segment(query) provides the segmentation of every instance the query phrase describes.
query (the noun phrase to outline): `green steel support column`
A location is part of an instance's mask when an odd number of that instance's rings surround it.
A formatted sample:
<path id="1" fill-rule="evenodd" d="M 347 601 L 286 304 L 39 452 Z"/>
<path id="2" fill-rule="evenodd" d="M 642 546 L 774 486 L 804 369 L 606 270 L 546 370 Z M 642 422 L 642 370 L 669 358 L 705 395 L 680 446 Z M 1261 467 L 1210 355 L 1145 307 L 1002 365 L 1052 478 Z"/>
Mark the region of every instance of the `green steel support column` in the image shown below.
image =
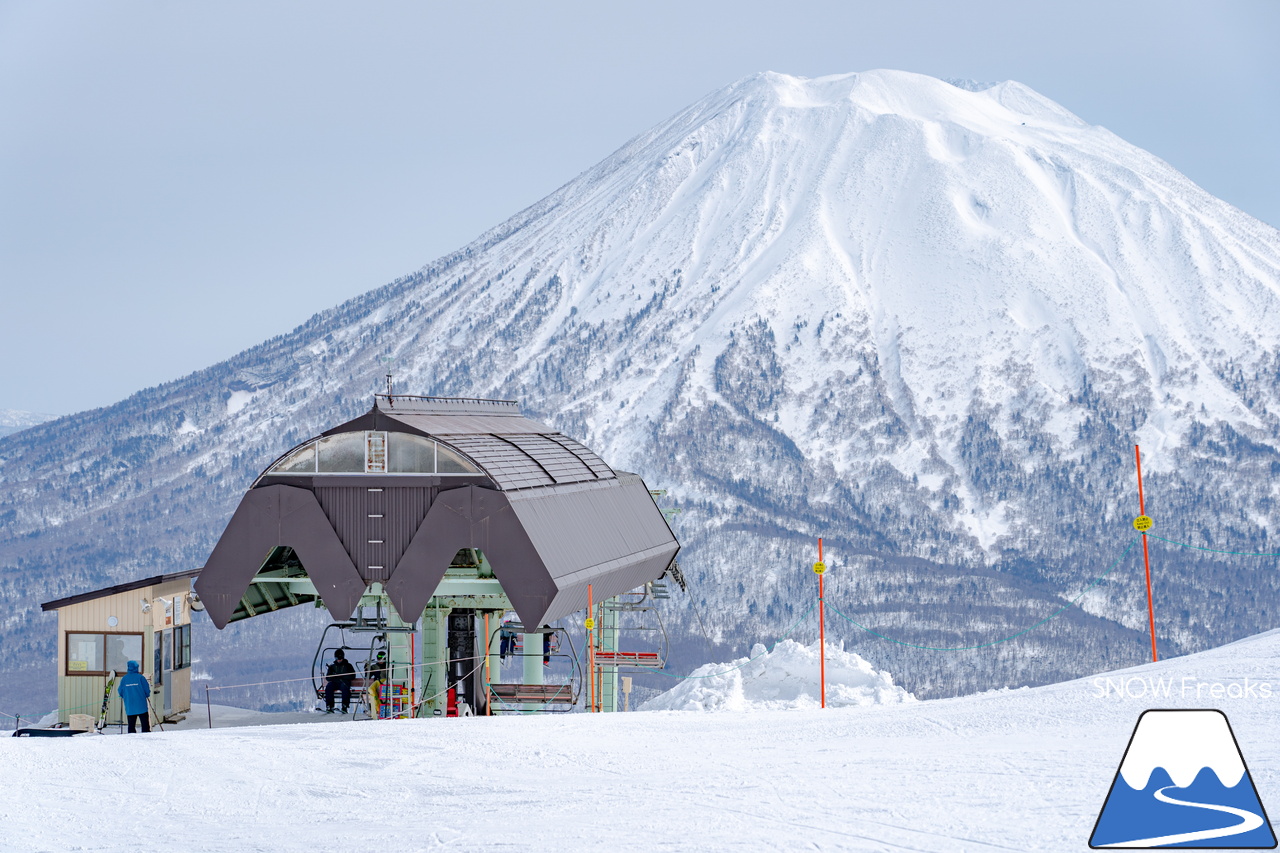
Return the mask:
<path id="1" fill-rule="evenodd" d="M 414 638 L 412 633 L 405 631 L 387 631 L 389 679 L 392 684 L 402 685 L 406 692 L 402 698 L 403 706 L 408 711 L 408 703 L 412 701 L 408 691 L 415 678 L 419 678 L 418 673 L 413 671 L 412 650 Z M 396 611 L 384 593 L 382 597 L 387 619 L 387 627 L 392 628 L 403 628 L 411 624 L 404 621 Z M 384 690 L 384 695 L 390 697 L 391 690 L 388 685 Z"/>
<path id="2" fill-rule="evenodd" d="M 444 716 L 447 712 L 447 660 L 448 656 L 447 641 L 447 618 L 452 608 L 429 606 L 423 612 L 421 628 L 422 640 L 420 664 L 419 701 L 430 698 L 419 711 L 419 716 Z"/>
<path id="3" fill-rule="evenodd" d="M 526 633 L 522 635 L 523 658 L 523 683 L 527 685 L 540 685 L 544 683 L 544 668 L 542 659 L 543 637 L 541 633 L 534 634 Z M 522 709 L 526 711 L 535 711 L 540 709 L 540 705 L 532 704 L 525 704 Z"/>
<path id="4" fill-rule="evenodd" d="M 602 712 L 616 712 L 618 708 L 618 670 L 616 666 L 601 666 L 600 693 L 599 703 Z M 611 606 L 616 603 L 616 599 L 608 599 L 603 604 L 601 625 L 603 649 L 613 651 L 618 650 L 618 626 L 619 620 L 618 611 Z"/>
<path id="5" fill-rule="evenodd" d="M 487 653 L 488 657 L 486 675 L 486 692 L 490 683 L 502 683 L 500 649 L 500 630 L 504 611 L 491 611 L 489 615 L 489 633 Z M 486 702 L 496 702 L 491 695 L 486 695 Z M 498 706 L 492 709 L 496 711 Z"/>

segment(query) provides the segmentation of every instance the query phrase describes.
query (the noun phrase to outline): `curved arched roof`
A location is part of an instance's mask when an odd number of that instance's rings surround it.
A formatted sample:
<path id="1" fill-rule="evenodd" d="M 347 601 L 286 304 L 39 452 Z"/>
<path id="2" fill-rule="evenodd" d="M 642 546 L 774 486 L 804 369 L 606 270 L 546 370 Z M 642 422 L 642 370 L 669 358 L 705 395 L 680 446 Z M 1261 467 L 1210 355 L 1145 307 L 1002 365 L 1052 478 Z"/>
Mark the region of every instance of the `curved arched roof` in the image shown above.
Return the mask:
<path id="1" fill-rule="evenodd" d="M 589 583 L 600 599 L 633 589 L 664 574 L 680 548 L 640 477 L 613 470 L 589 448 L 548 426 L 524 417 L 516 402 L 502 401 L 379 396 L 367 414 L 331 429 L 286 453 L 251 486 L 195 584 L 215 624 L 225 626 L 272 550 L 290 547 L 333 614 L 351 613 L 369 583 L 380 582 L 403 618 L 414 620 L 432 596 L 453 556 L 464 547 L 483 551 L 523 623 L 540 625 L 585 607 Z M 437 442 L 475 464 L 410 470 L 387 464 L 389 446 L 394 455 L 398 434 Z M 280 465 L 309 444 L 334 440 L 345 462 L 326 466 L 322 449 L 309 471 L 304 464 Z M 363 449 L 363 466 L 351 448 Z"/>
<path id="2" fill-rule="evenodd" d="M 614 479 L 616 473 L 595 453 L 580 443 L 550 427 L 524 417 L 517 402 L 506 401 L 390 396 L 378 396 L 374 409 L 362 417 L 323 433 L 328 435 L 355 430 L 405 430 L 436 439 L 462 453 L 473 461 L 504 491 L 534 487 Z"/>

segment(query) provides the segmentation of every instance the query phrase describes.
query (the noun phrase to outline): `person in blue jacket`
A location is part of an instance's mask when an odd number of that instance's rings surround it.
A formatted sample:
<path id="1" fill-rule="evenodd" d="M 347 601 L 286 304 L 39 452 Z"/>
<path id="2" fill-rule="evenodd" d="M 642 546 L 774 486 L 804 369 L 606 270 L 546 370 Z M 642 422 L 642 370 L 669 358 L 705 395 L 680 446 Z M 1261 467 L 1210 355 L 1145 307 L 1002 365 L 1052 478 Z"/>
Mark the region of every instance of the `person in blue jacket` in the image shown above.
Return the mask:
<path id="1" fill-rule="evenodd" d="M 123 701 L 124 709 L 128 722 L 128 733 L 136 733 L 135 725 L 140 718 L 143 733 L 149 733 L 149 700 L 151 692 L 150 684 L 140 672 L 138 661 L 129 660 L 127 664 L 127 674 L 122 677 L 117 687 L 117 691 Z"/>

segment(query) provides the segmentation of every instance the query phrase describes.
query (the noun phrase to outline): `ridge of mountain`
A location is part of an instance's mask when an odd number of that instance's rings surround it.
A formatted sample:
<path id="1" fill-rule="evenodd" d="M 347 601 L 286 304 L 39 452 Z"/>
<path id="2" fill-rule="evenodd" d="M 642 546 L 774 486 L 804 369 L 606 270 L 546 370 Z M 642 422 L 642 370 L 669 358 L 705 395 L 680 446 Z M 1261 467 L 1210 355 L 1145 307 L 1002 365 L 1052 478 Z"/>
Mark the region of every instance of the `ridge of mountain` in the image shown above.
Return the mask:
<path id="1" fill-rule="evenodd" d="M 1133 543 L 1133 445 L 1143 446 L 1149 512 L 1169 537 L 1224 551 L 1274 552 L 1280 486 L 1280 232 L 1215 199 L 1164 163 L 1014 81 L 967 88 L 907 72 L 875 71 L 806 80 L 766 71 L 708 95 L 457 252 L 219 364 L 105 407 L 0 440 L 0 593 L 17 606 L 3 629 L 0 672 L 47 666 L 52 629 L 34 616 L 38 601 L 125 579 L 200 565 L 245 487 L 279 452 L 365 409 L 391 358 L 399 391 L 521 399 L 528 412 L 583 440 L 614 466 L 636 471 L 682 506 L 683 563 L 712 636 L 704 638 L 687 600 L 672 603 L 673 663 L 685 667 L 774 636 L 809 607 L 812 538 L 824 535 L 834 559 L 829 599 L 876 630 L 916 646 L 977 646 L 1027 627 L 1078 595 Z M 1064 615 L 1008 645 L 949 653 L 922 652 L 837 625 L 836 636 L 920 697 L 1055 680 L 1142 661 L 1146 624 L 1145 595 L 1132 553 Z M 1165 654 L 1193 651 L 1276 626 L 1280 581 L 1246 559 L 1185 550 L 1162 552 L 1157 604 Z M 249 647 L 265 638 L 300 643 L 301 619 L 275 616 L 197 640 L 219 658 L 212 674 L 284 671 L 290 661 L 258 662 Z M 1255 606 L 1233 606 L 1243 588 Z"/>
<path id="2" fill-rule="evenodd" d="M 12 409 L 0 409 L 0 437 L 14 433 L 56 419 L 58 415 L 44 414 Z"/>

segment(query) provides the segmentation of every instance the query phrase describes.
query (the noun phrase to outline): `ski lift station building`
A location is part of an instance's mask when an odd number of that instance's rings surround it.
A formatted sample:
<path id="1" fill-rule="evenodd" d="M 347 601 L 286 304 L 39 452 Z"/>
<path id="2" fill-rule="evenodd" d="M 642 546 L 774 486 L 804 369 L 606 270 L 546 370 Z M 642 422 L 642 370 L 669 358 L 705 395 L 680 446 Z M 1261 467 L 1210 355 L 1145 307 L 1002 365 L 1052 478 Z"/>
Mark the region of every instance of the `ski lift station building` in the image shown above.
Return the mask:
<path id="1" fill-rule="evenodd" d="M 674 567 L 679 544 L 641 477 L 613 469 L 583 444 L 523 415 L 516 402 L 378 395 L 367 414 L 329 430 L 289 450 L 262 473 L 245 494 L 193 586 L 216 627 L 301 604 L 324 605 L 342 633 L 364 632 L 359 643 L 335 640 L 335 647 L 385 651 L 391 664 L 392 701 L 421 715 L 444 715 L 468 708 L 478 713 L 506 708 L 570 703 L 564 685 L 542 685 L 544 652 L 552 623 L 601 601 L 630 601 Z M 497 637 L 505 619 L 512 634 L 523 634 L 523 677 L 501 684 Z M 616 698 L 616 668 L 610 681 L 595 686 Z M 616 632 L 603 640 L 617 664 Z"/>

